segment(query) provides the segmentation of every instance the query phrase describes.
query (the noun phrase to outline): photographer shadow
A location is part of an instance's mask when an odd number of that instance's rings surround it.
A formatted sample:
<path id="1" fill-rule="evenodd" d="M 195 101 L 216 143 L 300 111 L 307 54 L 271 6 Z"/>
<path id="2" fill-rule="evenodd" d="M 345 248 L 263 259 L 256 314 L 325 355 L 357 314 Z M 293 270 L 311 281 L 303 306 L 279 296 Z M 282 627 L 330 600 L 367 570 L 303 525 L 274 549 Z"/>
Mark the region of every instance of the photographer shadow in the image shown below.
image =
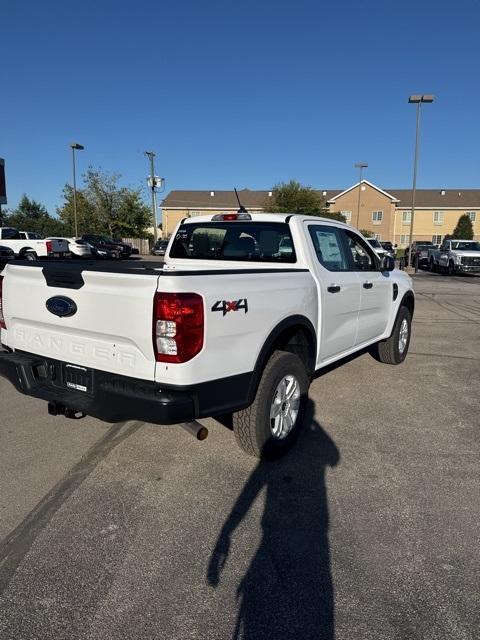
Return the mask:
<path id="1" fill-rule="evenodd" d="M 209 584 L 215 588 L 219 583 L 222 571 L 228 558 L 233 534 L 248 512 L 261 491 L 266 490 L 264 512 L 262 518 L 262 540 L 237 588 L 239 607 L 232 639 L 257 640 L 263 639 L 288 640 L 334 640 L 334 592 L 331 574 L 328 533 L 329 521 L 326 475 L 327 467 L 335 467 L 340 459 L 339 451 L 333 441 L 318 423 L 313 420 L 313 403 L 309 400 L 304 429 L 292 451 L 283 458 L 275 462 L 260 461 L 247 481 L 223 526 L 210 559 L 207 576 Z"/>

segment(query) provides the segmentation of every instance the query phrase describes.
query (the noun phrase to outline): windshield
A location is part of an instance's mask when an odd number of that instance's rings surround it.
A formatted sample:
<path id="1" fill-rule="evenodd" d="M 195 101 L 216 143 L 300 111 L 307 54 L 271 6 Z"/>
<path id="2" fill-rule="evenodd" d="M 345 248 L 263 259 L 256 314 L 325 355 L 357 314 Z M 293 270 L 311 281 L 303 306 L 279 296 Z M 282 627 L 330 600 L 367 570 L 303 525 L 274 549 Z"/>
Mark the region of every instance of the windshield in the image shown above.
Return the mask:
<path id="1" fill-rule="evenodd" d="M 380 243 L 377 239 L 373 238 L 369 238 L 367 239 L 370 245 L 375 248 L 379 248 L 381 249 L 382 247 Z"/>
<path id="2" fill-rule="evenodd" d="M 467 242 L 465 241 L 462 242 L 452 242 L 452 249 L 461 250 L 476 251 L 480 251 L 480 242 L 470 241 Z"/>
<path id="3" fill-rule="evenodd" d="M 287 223 L 248 222 L 205 222 L 180 225 L 170 251 L 170 258 L 220 260 L 229 260 L 263 262 L 281 262 L 292 263 L 297 262 L 289 227 Z"/>

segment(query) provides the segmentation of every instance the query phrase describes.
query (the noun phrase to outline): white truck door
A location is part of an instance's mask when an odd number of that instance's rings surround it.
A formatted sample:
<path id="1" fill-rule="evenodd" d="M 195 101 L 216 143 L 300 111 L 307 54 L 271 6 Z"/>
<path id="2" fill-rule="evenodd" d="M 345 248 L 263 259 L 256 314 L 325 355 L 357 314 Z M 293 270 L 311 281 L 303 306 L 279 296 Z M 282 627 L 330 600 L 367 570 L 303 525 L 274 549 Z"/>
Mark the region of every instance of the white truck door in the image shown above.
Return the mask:
<path id="1" fill-rule="evenodd" d="M 391 273 L 381 271 L 378 266 L 378 260 L 368 243 L 352 230 L 342 229 L 352 270 L 354 270 L 359 279 L 360 303 L 360 309 L 358 319 L 358 329 L 355 344 L 360 345 L 381 336 L 385 331 L 389 318 L 393 295 L 393 287 Z"/>
<path id="2" fill-rule="evenodd" d="M 313 274 L 319 286 L 319 301 L 320 341 L 319 358 L 322 362 L 348 351 L 354 346 L 356 338 L 360 300 L 360 285 L 358 274 L 351 271 L 345 245 L 341 236 L 341 229 L 333 225 L 324 224 L 306 223 L 314 255 L 314 267 Z"/>

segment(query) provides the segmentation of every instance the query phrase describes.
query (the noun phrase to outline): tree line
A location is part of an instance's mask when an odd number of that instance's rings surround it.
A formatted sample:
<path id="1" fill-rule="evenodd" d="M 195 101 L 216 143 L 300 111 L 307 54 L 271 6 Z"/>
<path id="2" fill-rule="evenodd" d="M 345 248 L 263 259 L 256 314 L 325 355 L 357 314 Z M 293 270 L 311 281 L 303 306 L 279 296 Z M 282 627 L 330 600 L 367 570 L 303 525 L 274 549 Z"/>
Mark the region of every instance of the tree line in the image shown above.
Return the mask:
<path id="1" fill-rule="evenodd" d="M 151 210 L 142 200 L 141 188 L 131 188 L 120 185 L 121 174 L 109 173 L 99 169 L 89 168 L 83 178 L 83 185 L 76 190 L 77 213 L 77 222 L 79 234 L 92 233 L 117 237 L 148 237 L 146 230 L 151 226 Z M 54 236 L 63 236 L 70 237 L 75 235 L 75 225 L 73 189 L 70 185 L 65 185 L 63 192 L 63 203 L 56 211 L 56 216 L 51 215 L 43 204 L 24 195 L 16 208 L 3 214 L 2 225 L 38 233 L 45 237 Z"/>

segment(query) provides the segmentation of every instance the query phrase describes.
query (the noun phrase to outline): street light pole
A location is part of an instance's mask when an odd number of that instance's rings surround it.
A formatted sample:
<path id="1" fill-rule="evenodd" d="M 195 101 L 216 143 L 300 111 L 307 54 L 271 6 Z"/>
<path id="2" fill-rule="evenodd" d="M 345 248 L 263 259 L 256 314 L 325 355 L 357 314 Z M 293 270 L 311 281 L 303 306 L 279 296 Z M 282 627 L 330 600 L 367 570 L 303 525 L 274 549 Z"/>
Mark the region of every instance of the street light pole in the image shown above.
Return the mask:
<path id="1" fill-rule="evenodd" d="M 356 227 L 359 228 L 360 205 L 361 199 L 361 187 L 363 172 L 364 169 L 368 167 L 368 164 L 365 162 L 360 162 L 353 165 L 360 170 L 360 175 L 358 193 L 357 216 Z"/>
<path id="2" fill-rule="evenodd" d="M 152 151 L 146 151 L 145 154 L 149 159 L 150 163 L 150 183 L 152 203 L 152 212 L 154 235 L 154 241 L 156 244 L 158 235 L 157 228 L 157 216 L 156 212 L 157 206 L 156 200 L 155 183 L 155 178 L 154 161 L 155 153 Z"/>
<path id="3" fill-rule="evenodd" d="M 75 237 L 79 237 L 78 236 L 77 208 L 76 191 L 76 171 L 75 154 L 75 150 L 84 150 L 84 146 L 77 143 L 71 143 L 70 146 L 72 150 L 73 175 L 73 192 L 74 214 Z"/>
<path id="4" fill-rule="evenodd" d="M 411 248 L 413 241 L 414 218 L 415 212 L 416 187 L 418 158 L 419 138 L 420 127 L 421 107 L 422 103 L 432 103 L 434 99 L 434 95 L 410 95 L 408 102 L 411 103 L 416 104 L 417 108 L 416 115 L 416 127 L 415 144 L 412 191 L 411 217 L 409 239 L 409 262 L 411 262 Z"/>

